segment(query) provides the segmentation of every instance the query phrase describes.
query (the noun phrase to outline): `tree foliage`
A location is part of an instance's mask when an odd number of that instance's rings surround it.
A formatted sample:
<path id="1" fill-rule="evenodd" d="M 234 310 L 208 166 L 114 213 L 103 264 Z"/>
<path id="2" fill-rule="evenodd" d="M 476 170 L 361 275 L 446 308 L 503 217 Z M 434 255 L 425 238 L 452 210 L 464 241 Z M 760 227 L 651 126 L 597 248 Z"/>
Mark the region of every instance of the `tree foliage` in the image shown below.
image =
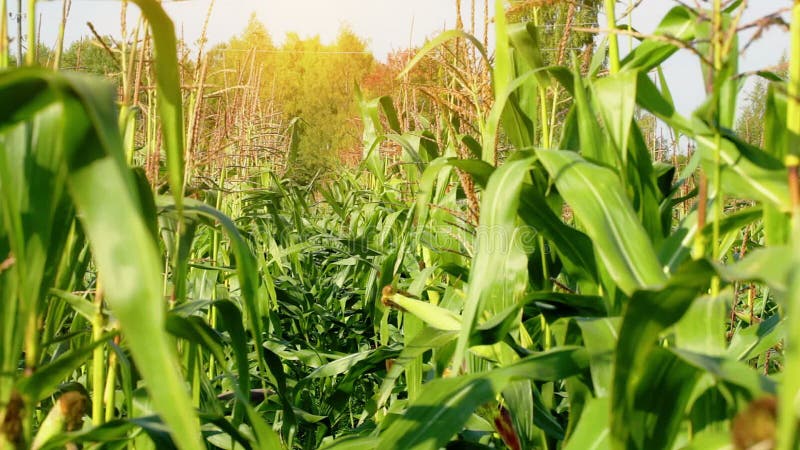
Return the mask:
<path id="1" fill-rule="evenodd" d="M 62 59 L 62 67 L 67 70 L 84 72 L 108 77 L 116 79 L 120 71 L 119 61 L 106 49 L 114 45 L 110 38 L 105 38 L 106 48 L 95 39 L 82 39 L 74 42 L 68 47 L 64 51 Z"/>
<path id="2" fill-rule="evenodd" d="M 300 132 L 293 135 L 297 138 L 297 157 L 290 161 L 287 174 L 299 182 L 306 182 L 320 175 L 328 175 L 340 153 L 357 147 L 359 137 L 351 123 L 358 121 L 358 110 L 355 101 L 355 86 L 361 83 L 372 70 L 375 60 L 367 48 L 366 42 L 346 27 L 342 27 L 334 43 L 324 43 L 318 35 L 305 38 L 295 33 L 288 33 L 281 44 L 276 46 L 269 31 L 253 16 L 243 33 L 212 50 L 209 73 L 218 73 L 213 79 L 219 84 L 227 76 L 226 86 L 236 85 L 239 80 L 232 80 L 228 70 L 240 74 L 255 73 L 265 110 L 278 111 L 286 124 L 296 117 L 309 126 L 300 127 Z"/>
<path id="3" fill-rule="evenodd" d="M 751 144 L 758 146 L 763 146 L 764 122 L 764 116 L 766 108 L 766 98 L 768 86 L 768 82 L 761 80 L 757 80 L 753 85 L 752 89 L 746 94 L 745 100 L 736 123 L 736 131 L 744 140 Z"/>

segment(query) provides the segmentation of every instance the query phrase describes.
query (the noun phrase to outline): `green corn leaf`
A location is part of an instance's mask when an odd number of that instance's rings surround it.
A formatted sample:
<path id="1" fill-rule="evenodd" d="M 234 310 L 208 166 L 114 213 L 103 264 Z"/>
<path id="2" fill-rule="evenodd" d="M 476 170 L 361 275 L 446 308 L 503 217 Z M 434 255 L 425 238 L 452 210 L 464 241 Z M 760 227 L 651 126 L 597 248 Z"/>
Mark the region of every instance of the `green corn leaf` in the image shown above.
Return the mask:
<path id="1" fill-rule="evenodd" d="M 638 76 L 637 72 L 622 72 L 600 79 L 592 83 L 593 96 L 597 108 L 601 114 L 605 127 L 620 158 L 625 163 L 628 159 L 628 141 L 630 136 L 636 100 L 637 82 Z"/>
<path id="2" fill-rule="evenodd" d="M 407 75 L 418 63 L 424 59 L 426 55 L 436 48 L 451 40 L 459 38 L 466 39 L 470 41 L 480 53 L 487 62 L 489 59 L 486 50 L 480 40 L 473 36 L 460 30 L 450 30 L 442 33 L 426 43 L 407 64 L 403 71 L 396 77 L 400 79 Z"/>
<path id="3" fill-rule="evenodd" d="M 40 448 L 42 450 L 50 450 L 63 449 L 67 444 L 71 443 L 76 444 L 84 442 L 104 442 L 108 443 L 116 441 L 123 441 L 127 439 L 127 434 L 138 427 L 133 422 L 124 420 L 115 420 L 98 427 L 83 431 L 68 433 L 61 433 L 47 440 Z"/>
<path id="4" fill-rule="evenodd" d="M 597 121 L 597 115 L 592 106 L 590 93 L 583 78 L 581 77 L 577 59 L 573 58 L 573 96 L 575 104 L 573 108 L 576 117 L 579 146 L 582 155 L 587 159 L 604 164 L 610 167 L 616 167 L 619 161 L 618 154 L 607 148 L 607 141 Z"/>
<path id="5" fill-rule="evenodd" d="M 363 148 L 362 161 L 375 177 L 383 184 L 385 176 L 385 169 L 384 164 L 378 153 L 378 147 L 385 138 L 383 134 L 383 129 L 380 117 L 380 99 L 366 100 L 358 87 L 356 87 L 356 98 L 358 102 L 361 117 L 364 127 L 362 141 Z"/>
<path id="6" fill-rule="evenodd" d="M 664 355 L 656 356 L 651 360 L 658 336 L 682 317 L 697 296 L 706 291 L 713 271 L 710 265 L 702 260 L 685 266 L 671 278 L 665 287 L 657 291 L 637 291 L 627 305 L 619 335 L 614 364 L 614 378 L 611 395 L 611 436 L 616 448 L 645 448 L 644 440 L 656 440 L 663 445 L 674 439 L 676 421 L 680 424 L 680 403 L 687 401 L 689 393 L 685 392 L 686 385 L 692 383 L 696 376 L 695 370 L 675 363 L 674 359 Z M 643 410 L 636 399 L 657 388 L 661 389 L 657 400 L 663 404 L 663 409 Z M 665 422 L 658 424 L 658 417 L 653 417 L 653 413 L 662 415 Z M 679 384 L 669 381 L 670 377 Z"/>
<path id="7" fill-rule="evenodd" d="M 509 417 L 515 433 L 520 441 L 521 446 L 528 447 L 542 434 L 538 427 L 549 435 L 557 435 L 556 439 L 563 439 L 563 431 L 541 402 L 541 395 L 537 387 L 529 380 L 511 382 L 501 393 L 502 398 Z M 470 429 L 469 424 L 465 428 Z"/>
<path id="8" fill-rule="evenodd" d="M 691 135 L 707 129 L 706 125 L 698 120 L 691 121 L 683 116 L 675 109 L 671 93 L 668 89 L 663 89 L 662 93 L 651 79 L 647 73 L 639 73 L 637 81 L 636 101 L 639 106 L 646 109 L 677 131 Z"/>
<path id="9" fill-rule="evenodd" d="M 788 211 L 790 203 L 787 184 L 781 162 L 772 155 L 744 143 L 729 134 L 721 140 L 720 157 L 722 165 L 722 188 L 728 193 L 761 201 L 784 212 Z M 692 137 L 697 141 L 702 164 L 707 173 L 713 173 L 715 137 L 711 129 L 696 117 L 691 122 L 676 112 L 670 101 L 663 96 L 648 77 L 640 75 L 637 96 L 637 103 L 680 132 Z"/>
<path id="10" fill-rule="evenodd" d="M 476 159 L 456 159 L 454 158 L 449 161 L 451 165 L 460 169 L 472 176 L 473 179 L 480 188 L 485 189 L 488 183 L 488 181 L 495 168 L 484 161 Z"/>
<path id="11" fill-rule="evenodd" d="M 185 199 L 184 213 L 210 219 L 220 224 L 232 242 L 232 249 L 236 257 L 237 265 L 237 273 L 239 277 L 243 300 L 246 306 L 246 319 L 249 324 L 252 333 L 256 336 L 262 336 L 261 318 L 266 315 L 263 302 L 259 302 L 257 297 L 259 281 L 259 275 L 256 263 L 249 245 L 244 239 L 236 225 L 229 217 L 212 207 L 191 199 Z M 162 197 L 160 203 L 162 207 L 169 208 L 170 202 Z M 273 290 L 270 294 L 268 304 L 275 304 L 275 294 Z M 269 273 L 265 273 L 264 277 L 270 277 Z"/>
<path id="12" fill-rule="evenodd" d="M 771 205 L 783 212 L 789 212 L 791 203 L 785 173 L 781 163 L 766 155 L 759 155 L 760 151 L 751 148 L 752 152 L 744 152 L 745 148 L 737 148 L 736 142 L 723 138 L 719 153 L 722 165 L 722 189 L 729 194 L 755 199 Z M 694 135 L 698 145 L 698 150 L 702 156 L 701 163 L 706 173 L 713 173 L 712 167 L 713 163 L 714 135 Z"/>
<path id="13" fill-rule="evenodd" d="M 607 450 L 611 448 L 610 434 L 608 424 L 609 420 L 610 400 L 606 397 L 590 399 L 582 413 L 576 429 L 567 440 L 565 450 Z"/>
<path id="14" fill-rule="evenodd" d="M 181 90 L 177 52 L 177 42 L 173 23 L 160 4 L 155 0 L 131 0 L 138 6 L 150 25 L 156 52 L 156 81 L 161 125 L 167 156 L 167 161 L 170 187 L 178 210 L 182 210 L 182 202 L 184 194 L 184 122 Z"/>
<path id="15" fill-rule="evenodd" d="M 222 364 L 226 363 L 227 360 L 225 356 L 224 343 L 221 336 L 208 325 L 201 317 L 195 316 L 183 317 L 170 311 L 166 318 L 166 328 L 173 336 L 181 338 L 193 343 L 200 345 Z"/>
<path id="16" fill-rule="evenodd" d="M 792 254 L 788 246 L 774 246 L 763 248 L 759 248 L 749 252 L 745 258 L 733 264 L 718 267 L 721 276 L 730 281 L 756 281 L 764 283 L 775 292 L 778 299 L 782 300 L 789 292 L 790 275 L 792 270 Z"/>
<path id="17" fill-rule="evenodd" d="M 227 331 L 230 339 L 230 345 L 233 351 L 236 363 L 239 390 L 243 393 L 250 389 L 249 361 L 247 347 L 247 339 L 243 323 L 242 313 L 239 309 L 233 302 L 226 300 L 222 300 L 213 302 L 213 307 L 217 309 L 219 322 L 221 328 Z"/>
<path id="18" fill-rule="evenodd" d="M 508 36 L 516 54 L 526 62 L 529 69 L 540 69 L 546 67 L 540 51 L 540 44 L 537 33 L 537 30 L 533 22 L 528 22 L 508 25 Z M 550 83 L 550 79 L 545 72 L 537 72 L 536 78 L 538 84 L 545 87 L 549 87 Z"/>
<path id="19" fill-rule="evenodd" d="M 730 290 L 726 290 L 716 297 L 704 296 L 699 297 L 694 301 L 681 319 L 675 326 L 675 345 L 683 350 L 691 351 L 708 355 L 718 356 L 724 353 L 727 346 L 726 335 L 727 330 L 726 319 L 728 312 L 727 306 L 731 304 L 732 294 Z"/>
<path id="20" fill-rule="evenodd" d="M 430 213 L 430 204 L 438 200 L 436 188 L 441 189 L 446 186 L 450 176 L 449 167 L 456 167 L 471 175 L 476 184 L 481 188 L 485 188 L 491 175 L 495 168 L 486 162 L 478 159 L 461 159 L 453 157 L 439 157 L 427 164 L 419 181 L 419 187 L 417 192 L 415 212 L 418 224 L 425 224 Z"/>
<path id="21" fill-rule="evenodd" d="M 97 267 L 106 287 L 106 298 L 127 339 L 137 366 L 145 379 L 155 407 L 175 434 L 184 437 L 179 444 L 182 449 L 202 449 L 198 423 L 185 390 L 170 343 L 163 328 L 164 320 L 159 269 L 160 261 L 155 243 L 141 215 L 140 202 L 136 197 L 135 184 L 126 165 L 114 109 L 113 90 L 108 86 L 84 77 L 31 70 L 14 72 L 3 78 L 0 85 L 13 89 L 18 85 L 24 89 L 15 90 L 21 101 L 9 105 L 4 120 L 26 120 L 38 109 L 16 109 L 26 106 L 25 95 L 36 100 L 39 108 L 57 101 L 71 108 L 72 113 L 47 119 L 59 124 L 54 135 L 66 153 L 60 163 L 66 168 L 66 185 L 89 241 Z"/>
<path id="22" fill-rule="evenodd" d="M 502 122 L 503 129 L 508 135 L 513 144 L 519 149 L 529 148 L 532 144 L 533 131 L 533 122 L 520 110 L 520 106 L 515 96 L 515 92 L 535 77 L 543 69 L 536 69 L 524 73 L 506 84 L 506 90 L 498 94 L 486 120 L 482 133 L 482 152 L 483 160 L 489 164 L 494 165 L 496 156 L 497 136 Z"/>
<path id="23" fill-rule="evenodd" d="M 223 367 L 228 362 L 225 356 L 224 345 L 221 336 L 217 333 L 205 322 L 197 316 L 192 316 L 185 318 L 173 313 L 168 315 L 166 323 L 167 328 L 174 336 L 179 337 L 200 345 L 212 354 Z M 280 438 L 263 420 L 249 403 L 249 398 L 250 385 L 246 385 L 244 390 L 239 389 L 240 383 L 235 393 L 240 405 L 242 405 L 256 430 L 258 442 L 270 448 L 283 448 Z"/>
<path id="24" fill-rule="evenodd" d="M 451 342 L 457 338 L 458 333 L 453 331 L 445 331 L 429 327 L 426 327 L 407 343 L 406 341 L 403 349 L 388 372 L 382 383 L 377 395 L 377 404 L 378 408 L 382 407 L 389 398 L 397 380 L 402 374 L 407 366 L 428 351 L 432 349 L 436 349 L 446 344 Z"/>
<path id="25" fill-rule="evenodd" d="M 21 394 L 36 402 L 40 401 L 51 394 L 65 378 L 80 367 L 95 348 L 106 343 L 116 335 L 116 333 L 108 333 L 100 340 L 93 342 L 86 346 L 76 349 L 70 351 L 51 362 L 42 366 L 31 376 L 22 380 L 17 384 L 17 388 Z"/>
<path id="26" fill-rule="evenodd" d="M 400 122 L 397 111 L 394 106 L 391 97 L 387 96 L 383 96 L 379 98 L 379 102 L 386 117 L 390 128 L 393 132 L 397 133 L 401 133 L 401 127 Z"/>
<path id="27" fill-rule="evenodd" d="M 685 262 L 690 255 L 692 243 L 697 233 L 697 211 L 693 210 L 685 217 L 679 226 L 660 246 L 658 250 L 660 260 L 672 272 Z M 740 230 L 760 219 L 763 209 L 758 206 L 737 211 L 724 217 L 719 223 L 720 235 L 733 234 L 738 234 Z M 708 240 L 712 236 L 713 226 L 708 222 L 701 232 Z"/>
<path id="28" fill-rule="evenodd" d="M 531 186 L 523 184 L 518 215 L 528 226 L 532 227 L 540 233 L 549 241 L 562 260 L 567 271 L 571 276 L 591 282 L 596 283 L 597 273 L 594 250 L 591 241 L 588 236 L 564 223 L 551 209 L 544 195 Z"/>
<path id="29" fill-rule="evenodd" d="M 717 357 L 693 352 L 679 348 L 673 348 L 669 350 L 687 363 L 713 375 L 716 379 L 740 386 L 748 391 L 753 399 L 768 394 L 775 394 L 777 390 L 777 384 L 774 379 L 768 378 L 742 362 L 722 357 Z"/>
<path id="30" fill-rule="evenodd" d="M 654 39 L 644 41 L 626 56 L 621 63 L 621 70 L 637 71 L 641 73 L 646 73 L 660 65 L 680 48 L 674 43 Z M 697 24 L 696 13 L 687 7 L 678 6 L 671 9 L 662 20 L 654 32 L 657 35 L 666 36 L 684 41 L 688 41 L 693 38 Z"/>
<path id="31" fill-rule="evenodd" d="M 544 292 L 535 292 L 525 297 L 525 319 L 536 314 L 542 314 L 547 318 L 548 322 L 553 322 L 559 318 L 568 317 L 582 317 L 586 318 L 599 317 L 605 317 L 608 315 L 602 300 L 601 296 L 594 296 L 559 293 L 546 291 Z"/>
<path id="32" fill-rule="evenodd" d="M 92 246 L 94 256 L 107 288 L 107 299 L 128 340 L 138 367 L 148 381 L 148 387 L 156 407 L 177 437 L 181 436 L 179 447 L 189 449 L 202 448 L 199 442 L 199 425 L 188 411 L 192 410 L 187 394 L 182 394 L 184 387 L 163 328 L 163 305 L 159 272 L 159 258 L 149 232 L 139 214 L 137 205 L 130 194 L 131 190 L 124 182 L 123 168 L 107 157 L 89 163 L 71 166 L 69 188 Z M 84 148 L 97 148 L 97 143 L 90 140 Z M 108 182 L 112 177 L 119 182 Z M 101 184 L 105 189 L 96 189 Z"/>
<path id="33" fill-rule="evenodd" d="M 635 290 L 662 285 L 666 279 L 651 243 L 624 192 L 617 176 L 609 169 L 588 162 L 573 152 L 552 150 L 540 150 L 536 153 L 554 181 L 559 192 L 573 209 L 575 215 L 593 242 L 598 256 L 617 284 L 626 294 L 631 295 Z"/>
<path id="34" fill-rule="evenodd" d="M 597 47 L 597 51 L 592 56 L 589 67 L 588 75 L 592 77 L 597 77 L 600 70 L 606 66 L 606 56 L 609 52 L 609 36 L 603 36 L 599 43 Z"/>
<path id="35" fill-rule="evenodd" d="M 0 336 L 0 371 L 7 374 L 17 371 L 27 324 L 39 314 L 48 288 L 54 280 L 56 262 L 53 258 L 58 257 L 64 249 L 59 237 L 67 227 L 58 227 L 58 220 L 72 221 L 71 216 L 59 217 L 65 203 L 64 195 L 67 172 L 65 160 L 76 138 L 64 143 L 62 139 L 64 124 L 61 117 L 74 116 L 71 125 L 76 136 L 88 130 L 89 122 L 82 113 L 80 103 L 74 100 L 59 102 L 56 93 L 47 89 L 47 81 L 32 75 L 33 71 L 21 70 L 3 73 L 0 79 L 0 97 L 7 100 L 0 108 L 0 115 L 3 119 L 0 134 L 0 212 L 3 216 L 2 251 L 0 258 L 5 262 L 11 255 L 16 262 L 0 275 L 0 287 L 4 300 L 0 305 Z M 14 378 L 4 376 L 0 381 L 0 402 L 8 401 Z"/>
<path id="36" fill-rule="evenodd" d="M 482 373 L 435 380 L 424 386 L 423 391 L 416 400 L 409 405 L 403 416 L 392 423 L 380 436 L 378 448 L 385 449 L 402 449 L 437 450 L 447 442 L 455 433 L 459 432 L 477 407 L 493 399 L 514 380 L 530 380 L 551 381 L 565 378 L 581 372 L 588 364 L 585 349 L 574 347 L 561 347 L 556 349 L 523 359 L 509 366 Z"/>
<path id="37" fill-rule="evenodd" d="M 459 367 L 474 329 L 478 326 L 478 319 L 487 312 L 493 315 L 518 302 L 522 299 L 528 280 L 526 247 L 531 245 L 531 237 L 528 230 L 518 224 L 517 213 L 519 202 L 519 194 L 524 180 L 534 159 L 533 155 L 510 161 L 508 161 L 495 171 L 491 177 L 481 204 L 480 224 L 476 240 L 476 252 L 470 272 L 469 286 L 462 316 L 462 325 L 455 356 L 455 366 Z"/>
<path id="38" fill-rule="evenodd" d="M 158 230 L 158 217 L 154 194 L 143 168 L 135 166 L 132 170 L 136 184 L 139 198 L 141 202 L 141 209 L 143 217 L 154 240 L 157 240 L 159 235 Z"/>
<path id="39" fill-rule="evenodd" d="M 320 450 L 373 450 L 378 448 L 379 440 L 378 438 L 371 436 L 345 436 L 335 440 L 328 444 L 320 447 Z"/>
<path id="40" fill-rule="evenodd" d="M 613 356 L 619 335 L 620 318 L 598 318 L 596 319 L 577 319 L 577 324 L 580 328 L 586 348 L 590 355 L 590 368 L 594 390 L 597 397 L 608 397 L 611 390 L 613 375 Z"/>
<path id="41" fill-rule="evenodd" d="M 763 144 L 764 150 L 778 160 L 783 161 L 788 147 L 786 141 L 788 137 L 786 132 L 787 126 L 787 100 L 781 85 L 776 83 L 770 83 L 768 87 L 764 116 Z M 790 227 L 788 216 L 777 207 L 770 205 L 765 205 L 764 213 L 765 240 L 767 245 L 783 245 L 789 243 Z"/>
<path id="42" fill-rule="evenodd" d="M 790 271 L 788 275 L 788 291 L 783 303 L 787 311 L 786 318 L 788 326 L 784 354 L 786 363 L 782 375 L 782 382 L 778 389 L 778 429 L 776 437 L 779 449 L 798 449 L 798 431 L 797 422 L 800 415 L 797 402 L 800 397 L 800 352 L 800 302 L 800 259 L 798 255 L 800 244 L 795 234 L 793 237 Z M 795 233 L 799 231 L 795 222 L 793 229 Z M 796 19 L 800 14 L 800 10 L 794 14 Z"/>
<path id="43" fill-rule="evenodd" d="M 784 90 L 786 86 L 776 83 L 770 83 L 768 86 L 766 103 L 764 114 L 764 150 L 768 152 L 778 160 L 783 160 L 786 152 L 787 104 L 787 97 Z"/>
<path id="44" fill-rule="evenodd" d="M 519 323 L 519 319 L 520 305 L 512 305 L 481 324 L 475 329 L 470 339 L 470 346 L 487 345 L 492 345 L 502 341 Z"/>
<path id="45" fill-rule="evenodd" d="M 711 427 L 704 429 L 693 436 L 691 443 L 682 448 L 682 450 L 727 450 L 732 448 L 731 437 L 731 433 L 727 430 L 720 430 Z"/>
<path id="46" fill-rule="evenodd" d="M 51 289 L 50 293 L 56 298 L 61 300 L 68 304 L 74 311 L 86 319 L 87 321 L 91 321 L 97 313 L 97 306 L 86 298 L 75 295 L 70 293 L 55 289 Z"/>
<path id="47" fill-rule="evenodd" d="M 651 155 L 651 151 L 648 147 L 639 125 L 633 121 L 627 152 L 626 182 L 629 187 L 629 194 L 632 193 L 632 200 L 642 224 L 650 237 L 655 248 L 671 232 L 672 211 L 670 207 L 664 208 L 665 202 L 671 197 L 672 185 L 675 170 L 672 166 L 664 167 L 659 167 L 654 164 Z M 663 170 L 661 174 L 657 173 L 658 169 Z"/>
<path id="48" fill-rule="evenodd" d="M 404 156 L 408 157 L 421 172 L 424 170 L 424 163 L 419 153 L 421 137 L 412 133 L 400 134 L 388 133 L 384 135 L 388 141 L 393 141 L 401 146 L 404 151 Z"/>
<path id="49" fill-rule="evenodd" d="M 726 352 L 727 355 L 741 361 L 746 361 L 759 355 L 767 351 L 785 338 L 786 333 L 785 324 L 785 320 L 778 315 L 774 315 L 768 319 L 755 325 L 739 330 L 732 336 L 730 344 Z"/>
<path id="50" fill-rule="evenodd" d="M 614 448 L 637 449 L 671 448 L 678 437 L 684 418 L 683 412 L 688 406 L 696 385 L 701 377 L 701 372 L 668 350 L 657 346 L 648 357 L 646 366 L 642 370 L 635 392 L 629 400 L 635 407 L 634 411 L 626 417 L 629 433 L 622 445 L 614 439 L 619 437 L 614 433 L 618 418 L 619 412 L 614 406 L 614 399 L 612 398 L 611 438 Z"/>
<path id="51" fill-rule="evenodd" d="M 384 347 L 380 347 L 375 350 L 369 350 L 345 356 L 318 367 L 308 375 L 308 378 L 322 378 L 335 376 L 347 372 L 359 363 L 368 359 L 377 363 L 382 362 L 396 352 Z"/>

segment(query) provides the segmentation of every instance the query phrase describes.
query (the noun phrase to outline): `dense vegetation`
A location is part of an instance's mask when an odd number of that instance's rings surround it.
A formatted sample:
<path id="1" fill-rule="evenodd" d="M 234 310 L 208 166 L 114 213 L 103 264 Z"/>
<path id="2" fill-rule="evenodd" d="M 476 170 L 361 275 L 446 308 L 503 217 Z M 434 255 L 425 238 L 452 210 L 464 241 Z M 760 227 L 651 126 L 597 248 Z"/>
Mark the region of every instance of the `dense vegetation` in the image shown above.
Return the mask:
<path id="1" fill-rule="evenodd" d="M 490 54 L 474 23 L 445 32 L 414 52 L 399 52 L 382 65 L 363 52 L 365 43 L 345 29 L 331 46 L 290 36 L 278 53 L 267 32 L 255 21 L 232 42 L 206 51 L 202 40 L 191 61 L 158 1 L 133 0 L 147 20 L 90 51 L 27 51 L 25 67 L 11 69 L 5 29 L 0 35 L 0 448 L 85 448 L 568 449 L 651 449 L 798 448 L 800 378 L 800 1 L 792 7 L 790 70 L 739 74 L 738 29 L 782 25 L 780 13 L 750 25 L 739 22 L 747 1 L 715 1 L 705 10 L 678 3 L 628 55 L 619 55 L 618 35 L 630 31 L 607 0 L 608 30 L 595 41 L 584 36 L 597 17 L 600 2 L 496 1 L 491 21 L 498 42 Z M 691 48 L 702 63 L 708 98 L 689 118 L 677 112 L 661 68 L 679 48 Z M 693 144 L 666 152 L 657 126 Z M 761 77 L 760 96 L 744 98 L 739 88 L 744 77 Z M 361 84 L 319 88 L 345 69 Z M 83 67 L 113 80 L 34 66 Z M 359 160 L 350 168 L 337 157 L 351 146 L 359 146 Z M 551 39 L 557 24 L 569 30 L 577 16 L 584 31 Z M 315 60 L 349 48 L 336 64 Z M 737 102 L 746 104 L 737 121 Z"/>

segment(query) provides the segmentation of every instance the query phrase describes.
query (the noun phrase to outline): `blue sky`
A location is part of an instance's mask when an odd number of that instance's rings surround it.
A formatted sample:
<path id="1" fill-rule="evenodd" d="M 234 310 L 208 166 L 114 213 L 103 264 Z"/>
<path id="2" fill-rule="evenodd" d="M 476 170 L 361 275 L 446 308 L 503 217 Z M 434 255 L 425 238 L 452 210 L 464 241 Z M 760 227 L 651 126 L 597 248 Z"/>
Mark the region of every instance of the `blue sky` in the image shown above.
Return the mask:
<path id="1" fill-rule="evenodd" d="M 455 0 L 216 0 L 209 25 L 208 37 L 211 43 L 223 42 L 242 30 L 254 11 L 278 43 L 288 31 L 296 31 L 302 36 L 318 35 L 325 41 L 332 41 L 342 26 L 349 26 L 355 33 L 368 40 L 371 50 L 382 60 L 389 51 L 419 44 L 443 29 L 452 28 L 455 24 Z M 91 21 L 100 34 L 119 35 L 120 2 L 114 0 L 74 0 L 66 33 L 68 42 L 88 34 L 87 21 Z M 687 114 L 703 100 L 703 86 L 696 58 L 687 51 L 681 51 L 664 67 L 679 110 Z M 776 30 L 768 33 L 744 55 L 741 70 L 749 71 L 775 65 L 788 50 L 788 34 Z M 211 0 L 186 0 L 164 4 L 175 21 L 177 30 L 191 43 L 198 39 Z M 676 3 L 671 0 L 645 0 L 633 15 L 633 25 L 644 33 L 652 31 L 664 15 Z M 61 12 L 61 1 L 40 0 L 37 12 L 41 17 L 42 43 L 54 45 Z M 791 0 L 752 0 L 743 20 L 746 22 L 792 4 Z M 464 7 L 469 8 L 471 0 L 461 0 Z M 625 0 L 620 3 L 620 10 L 624 9 Z M 476 0 L 480 8 L 484 1 Z M 131 14 L 129 24 L 135 23 Z"/>

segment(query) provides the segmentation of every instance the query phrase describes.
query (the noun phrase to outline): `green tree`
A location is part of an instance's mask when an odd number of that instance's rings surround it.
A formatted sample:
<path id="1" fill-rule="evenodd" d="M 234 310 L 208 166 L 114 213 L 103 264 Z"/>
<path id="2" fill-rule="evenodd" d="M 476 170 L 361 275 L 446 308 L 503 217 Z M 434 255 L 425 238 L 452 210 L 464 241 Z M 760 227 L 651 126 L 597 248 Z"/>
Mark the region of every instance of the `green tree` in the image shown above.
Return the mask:
<path id="1" fill-rule="evenodd" d="M 258 19 L 253 12 L 246 27 L 241 34 L 222 44 L 215 46 L 209 53 L 209 65 L 218 69 L 236 69 L 239 75 L 246 65 L 252 62 L 258 67 L 268 66 L 272 61 L 275 48 L 271 35 L 263 24 Z M 254 60 L 249 59 L 253 56 Z"/>
<path id="2" fill-rule="evenodd" d="M 99 43 L 96 39 L 85 38 L 74 42 L 63 52 L 61 68 L 65 70 L 86 72 L 111 78 L 117 79 L 121 70 L 117 58 L 106 50 L 112 48 L 114 42 L 109 38 L 104 38 L 105 46 Z"/>
<path id="3" fill-rule="evenodd" d="M 768 86 L 768 82 L 762 79 L 757 79 L 752 88 L 746 95 L 743 106 L 737 119 L 735 127 L 737 134 L 749 143 L 758 146 L 763 146 L 764 122 L 764 118 L 766 107 L 766 99 Z"/>
<path id="4" fill-rule="evenodd" d="M 335 42 L 328 44 L 322 42 L 319 36 L 304 38 L 295 33 L 288 33 L 280 46 L 276 47 L 268 30 L 253 15 L 243 33 L 228 42 L 211 49 L 209 65 L 210 83 L 221 86 L 234 86 L 241 81 L 245 84 L 253 82 L 247 78 L 255 75 L 264 109 L 282 114 L 284 125 L 297 118 L 303 123 L 292 134 L 296 141 L 287 174 L 300 183 L 306 182 L 320 174 L 327 174 L 334 165 L 340 153 L 358 145 L 360 133 L 357 126 L 358 114 L 354 89 L 355 85 L 362 82 L 372 70 L 375 62 L 364 40 L 345 27 L 341 29 Z"/>
<path id="5" fill-rule="evenodd" d="M 766 108 L 766 102 L 770 81 L 764 78 L 754 78 L 754 83 L 745 95 L 744 101 L 739 111 L 735 125 L 735 130 L 737 134 L 750 144 L 761 147 L 764 147 L 764 124 Z M 788 78 L 788 61 L 784 56 L 776 67 L 780 68 L 773 74 L 784 79 Z"/>
<path id="6" fill-rule="evenodd" d="M 36 58 L 37 56 L 37 64 L 42 67 L 49 67 L 52 60 L 54 54 L 53 50 L 41 43 L 38 44 Z M 16 55 L 12 53 L 13 54 L 9 54 L 9 66 L 14 68 L 17 64 L 16 59 Z"/>
<path id="7" fill-rule="evenodd" d="M 333 166 L 340 153 L 351 149 L 359 143 L 358 127 L 354 126 L 358 116 L 354 86 L 362 81 L 371 71 L 375 59 L 367 51 L 365 42 L 348 29 L 342 28 L 335 43 L 328 45 L 323 44 L 318 36 L 303 40 L 297 34 L 289 34 L 281 49 L 279 60 L 276 69 L 276 97 L 286 116 L 302 118 L 307 124 L 299 135 L 298 160 L 290 169 L 290 174 L 299 181 L 306 181 L 320 172 L 325 173 Z"/>

